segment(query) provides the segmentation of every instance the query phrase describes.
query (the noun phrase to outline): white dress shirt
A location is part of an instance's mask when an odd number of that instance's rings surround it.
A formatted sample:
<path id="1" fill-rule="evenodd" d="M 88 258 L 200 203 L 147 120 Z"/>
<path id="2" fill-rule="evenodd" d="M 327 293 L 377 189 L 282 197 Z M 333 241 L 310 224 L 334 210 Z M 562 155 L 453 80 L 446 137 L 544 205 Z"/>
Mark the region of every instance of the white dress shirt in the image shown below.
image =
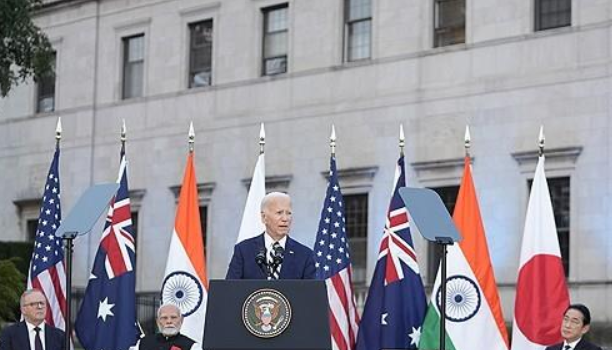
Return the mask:
<path id="1" fill-rule="evenodd" d="M 28 332 L 28 336 L 30 345 L 30 349 L 33 350 L 35 349 L 35 342 L 36 332 L 34 329 L 36 326 L 26 321 L 25 321 L 27 328 Z M 45 350 L 46 346 L 45 341 L 45 324 L 43 321 L 38 327 L 41 329 L 39 332 L 43 350 Z"/>
<path id="2" fill-rule="evenodd" d="M 563 347 L 562 345 L 562 350 L 565 350 L 567 345 L 568 345 L 571 347 L 567 350 L 574 350 L 577 344 L 580 342 L 581 338 L 578 339 L 570 343 L 566 343 L 568 342 L 564 340 Z"/>

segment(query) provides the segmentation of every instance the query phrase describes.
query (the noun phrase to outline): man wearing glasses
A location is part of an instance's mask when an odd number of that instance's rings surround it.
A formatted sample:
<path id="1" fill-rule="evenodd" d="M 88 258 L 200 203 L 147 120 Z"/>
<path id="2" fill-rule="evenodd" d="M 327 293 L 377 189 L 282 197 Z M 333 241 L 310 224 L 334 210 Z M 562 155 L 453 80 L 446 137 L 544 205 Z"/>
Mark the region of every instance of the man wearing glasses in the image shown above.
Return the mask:
<path id="1" fill-rule="evenodd" d="M 62 350 L 64 343 L 64 332 L 56 328 L 45 323 L 45 318 L 47 311 L 47 302 L 45 297 L 41 291 L 35 289 L 25 290 L 20 299 L 20 308 L 24 321 L 16 323 L 4 329 L 0 338 L 0 350 Z"/>

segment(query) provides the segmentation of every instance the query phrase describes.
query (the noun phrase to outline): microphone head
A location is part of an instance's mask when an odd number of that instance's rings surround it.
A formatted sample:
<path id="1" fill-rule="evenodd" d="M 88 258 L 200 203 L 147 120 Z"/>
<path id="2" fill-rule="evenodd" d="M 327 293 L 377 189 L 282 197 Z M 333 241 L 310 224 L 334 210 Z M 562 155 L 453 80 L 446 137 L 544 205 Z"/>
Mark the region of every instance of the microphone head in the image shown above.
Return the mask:
<path id="1" fill-rule="evenodd" d="M 265 250 L 261 250 L 256 256 L 255 259 L 256 263 L 261 266 L 266 264 L 266 254 Z"/>
<path id="2" fill-rule="evenodd" d="M 277 265 L 283 264 L 282 263 L 284 259 L 284 248 L 281 246 L 279 245 L 273 248 L 272 255 L 273 263 Z"/>

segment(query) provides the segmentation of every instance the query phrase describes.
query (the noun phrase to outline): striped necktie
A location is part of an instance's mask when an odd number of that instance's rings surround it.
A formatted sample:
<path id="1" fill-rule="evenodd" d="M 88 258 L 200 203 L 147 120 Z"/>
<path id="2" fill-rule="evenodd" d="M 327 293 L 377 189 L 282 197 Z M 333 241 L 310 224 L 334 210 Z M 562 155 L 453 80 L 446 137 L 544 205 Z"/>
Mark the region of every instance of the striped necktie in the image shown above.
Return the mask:
<path id="1" fill-rule="evenodd" d="M 280 272 L 280 265 L 276 266 L 273 262 L 274 261 L 273 256 L 274 252 L 278 251 L 276 250 L 280 248 L 281 248 L 279 242 L 275 242 L 269 252 L 268 257 L 268 261 L 271 271 L 271 275 L 268 279 L 278 280 L 279 278 Z"/>

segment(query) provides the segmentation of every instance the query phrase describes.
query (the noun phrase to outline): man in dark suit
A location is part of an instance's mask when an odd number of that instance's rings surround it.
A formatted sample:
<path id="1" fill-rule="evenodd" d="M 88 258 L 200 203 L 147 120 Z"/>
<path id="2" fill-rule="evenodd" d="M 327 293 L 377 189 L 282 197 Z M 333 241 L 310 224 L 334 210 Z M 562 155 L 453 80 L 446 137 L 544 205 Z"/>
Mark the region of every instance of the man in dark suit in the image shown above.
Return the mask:
<path id="1" fill-rule="evenodd" d="M 547 347 L 546 350 L 601 350 L 600 347 L 585 340 L 583 337 L 590 329 L 590 325 L 591 317 L 589 309 L 584 304 L 572 304 L 566 309 L 562 323 L 561 330 L 561 334 L 564 340 L 563 342 Z"/>
<path id="2" fill-rule="evenodd" d="M 64 332 L 56 328 L 45 323 L 45 319 L 47 311 L 47 302 L 45 296 L 41 291 L 35 289 L 31 289 L 24 292 L 20 299 L 20 306 L 24 321 L 12 325 L 4 329 L 0 338 L 0 350 L 63 350 L 64 346 Z"/>
<path id="3" fill-rule="evenodd" d="M 183 317 L 179 308 L 173 304 L 164 304 L 158 309 L 157 316 L 157 322 L 159 333 L 153 334 L 149 334 L 140 339 L 136 345 L 129 350 L 149 350 L 160 349 L 183 350 L 202 350 L 201 346 L 192 339 L 180 333 L 181 325 L 182 327 Z"/>
<path id="4" fill-rule="evenodd" d="M 265 232 L 255 237 L 242 241 L 235 246 L 234 252 L 227 272 L 226 279 L 314 279 L 315 275 L 314 257 L 312 250 L 288 236 L 292 220 L 291 199 L 286 193 L 272 192 L 265 196 L 261 204 L 261 218 L 265 228 Z"/>

